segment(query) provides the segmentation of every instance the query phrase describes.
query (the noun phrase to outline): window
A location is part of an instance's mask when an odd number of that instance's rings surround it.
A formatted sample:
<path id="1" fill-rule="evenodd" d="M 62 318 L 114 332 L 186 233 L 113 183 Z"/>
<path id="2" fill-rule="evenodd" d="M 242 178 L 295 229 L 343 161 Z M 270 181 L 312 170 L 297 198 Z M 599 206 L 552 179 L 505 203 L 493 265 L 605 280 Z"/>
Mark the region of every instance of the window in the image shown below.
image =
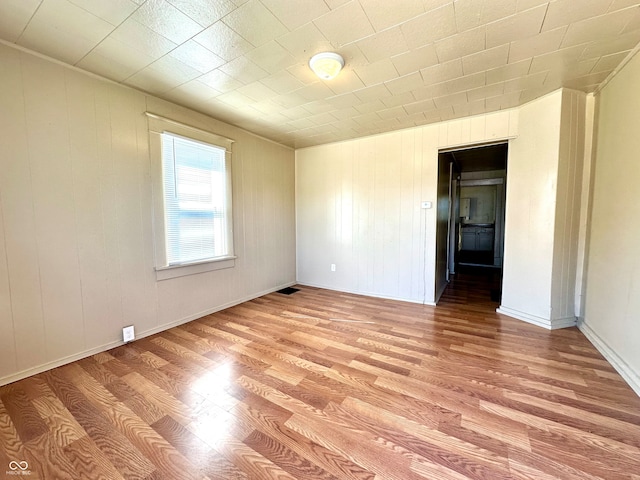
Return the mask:
<path id="1" fill-rule="evenodd" d="M 169 265 L 176 265 L 230 256 L 227 221 L 228 214 L 226 188 L 227 183 L 225 149 L 184 138 L 165 132 L 162 137 L 163 177 L 167 260 Z"/>
<path id="2" fill-rule="evenodd" d="M 231 199 L 230 140 L 147 113 L 149 117 L 151 155 L 154 160 L 153 172 L 156 254 L 156 277 L 162 279 L 234 266 Z"/>

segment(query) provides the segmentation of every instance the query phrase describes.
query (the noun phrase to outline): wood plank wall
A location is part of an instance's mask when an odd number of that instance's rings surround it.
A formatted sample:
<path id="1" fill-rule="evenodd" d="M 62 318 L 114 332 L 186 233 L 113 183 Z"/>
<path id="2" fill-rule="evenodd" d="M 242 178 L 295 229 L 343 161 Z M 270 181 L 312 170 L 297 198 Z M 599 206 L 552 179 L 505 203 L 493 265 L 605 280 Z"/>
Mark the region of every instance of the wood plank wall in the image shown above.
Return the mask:
<path id="1" fill-rule="evenodd" d="M 0 235 L 0 384 L 77 357 L 108 348 L 120 342 L 122 326 L 133 324 L 139 334 L 150 333 L 295 282 L 294 152 L 219 121 L 15 49 L 0 44 Z M 236 140 L 233 161 L 234 236 L 237 259 L 235 268 L 156 282 L 153 255 L 152 195 L 146 109 Z"/>

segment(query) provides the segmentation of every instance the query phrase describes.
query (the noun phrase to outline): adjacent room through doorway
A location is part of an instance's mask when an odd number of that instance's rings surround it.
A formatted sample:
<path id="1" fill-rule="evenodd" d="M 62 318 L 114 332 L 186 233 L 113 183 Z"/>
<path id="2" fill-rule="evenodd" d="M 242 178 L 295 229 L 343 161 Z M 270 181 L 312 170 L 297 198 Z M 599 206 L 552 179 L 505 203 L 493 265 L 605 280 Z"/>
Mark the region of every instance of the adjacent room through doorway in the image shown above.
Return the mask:
<path id="1" fill-rule="evenodd" d="M 496 144 L 471 146 L 439 152 L 438 185 L 438 214 L 436 244 L 436 262 L 437 267 L 436 286 L 436 300 L 444 294 L 450 299 L 453 293 L 457 303 L 487 301 L 499 304 L 502 290 L 502 271 L 504 252 L 504 233 L 508 142 L 503 142 Z"/>

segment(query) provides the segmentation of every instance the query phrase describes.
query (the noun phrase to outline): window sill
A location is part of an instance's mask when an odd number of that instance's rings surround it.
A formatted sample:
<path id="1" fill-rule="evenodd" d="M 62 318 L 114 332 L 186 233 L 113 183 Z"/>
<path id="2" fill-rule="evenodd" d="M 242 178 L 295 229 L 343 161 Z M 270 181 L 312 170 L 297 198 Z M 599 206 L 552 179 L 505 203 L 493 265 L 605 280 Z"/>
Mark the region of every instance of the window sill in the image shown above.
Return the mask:
<path id="1" fill-rule="evenodd" d="M 215 259 L 185 264 L 160 267 L 155 267 L 156 275 L 156 280 L 158 281 L 190 275 L 225 269 L 234 267 L 236 256 L 229 256 Z"/>

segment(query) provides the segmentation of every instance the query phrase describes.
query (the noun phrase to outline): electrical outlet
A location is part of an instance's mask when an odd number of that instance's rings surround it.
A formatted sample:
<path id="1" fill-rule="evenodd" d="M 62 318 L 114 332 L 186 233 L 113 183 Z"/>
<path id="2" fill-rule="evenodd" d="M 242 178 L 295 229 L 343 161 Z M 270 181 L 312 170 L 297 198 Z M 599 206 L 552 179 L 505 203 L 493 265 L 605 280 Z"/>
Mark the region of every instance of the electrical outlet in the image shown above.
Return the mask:
<path id="1" fill-rule="evenodd" d="M 331 264 L 330 266 L 330 270 L 333 272 L 337 271 L 336 270 L 336 264 Z"/>
<path id="2" fill-rule="evenodd" d="M 132 325 L 133 326 L 124 327 L 123 330 L 123 340 L 125 343 L 133 341 L 135 339 L 134 326 Z"/>

